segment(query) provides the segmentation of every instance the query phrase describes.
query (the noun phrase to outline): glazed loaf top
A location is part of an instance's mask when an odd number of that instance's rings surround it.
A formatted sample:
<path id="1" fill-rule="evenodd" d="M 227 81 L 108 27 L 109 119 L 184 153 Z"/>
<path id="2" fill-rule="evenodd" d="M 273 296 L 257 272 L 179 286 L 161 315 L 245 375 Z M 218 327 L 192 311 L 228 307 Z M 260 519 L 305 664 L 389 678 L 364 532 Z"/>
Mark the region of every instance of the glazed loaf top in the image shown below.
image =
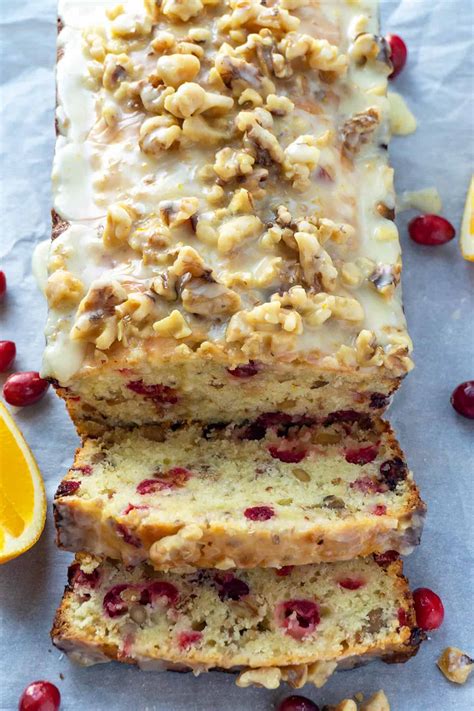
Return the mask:
<path id="1" fill-rule="evenodd" d="M 387 76 L 392 71 L 386 42 L 377 35 L 376 0 L 284 0 L 262 3 L 254 0 L 134 0 L 119 5 L 97 0 L 64 0 L 60 4 L 57 125 L 58 134 L 53 174 L 54 197 L 53 232 L 46 290 L 49 306 L 44 373 L 65 385 L 77 372 L 124 352 L 145 353 L 152 348 L 155 358 L 211 357 L 233 366 L 250 360 L 310 363 L 339 372 L 382 368 L 396 379 L 411 369 L 409 340 L 400 301 L 400 248 L 394 218 L 393 173 L 387 162 L 388 125 Z"/>

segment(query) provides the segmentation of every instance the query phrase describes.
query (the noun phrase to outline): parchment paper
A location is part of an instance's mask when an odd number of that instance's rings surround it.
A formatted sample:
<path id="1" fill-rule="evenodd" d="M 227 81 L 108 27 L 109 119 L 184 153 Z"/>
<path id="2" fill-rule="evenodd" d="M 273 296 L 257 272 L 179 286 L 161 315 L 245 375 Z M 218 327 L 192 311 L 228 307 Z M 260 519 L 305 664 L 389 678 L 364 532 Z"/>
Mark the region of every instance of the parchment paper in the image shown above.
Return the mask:
<path id="1" fill-rule="evenodd" d="M 473 297 L 474 266 L 462 260 L 457 242 L 433 250 L 415 245 L 406 236 L 407 213 L 400 217 L 404 254 L 404 288 L 406 312 L 415 346 L 417 368 L 407 379 L 389 413 L 430 509 L 421 546 L 405 563 L 413 585 L 432 587 L 442 596 L 446 610 L 445 624 L 423 647 L 416 658 L 403 666 L 373 665 L 335 675 L 321 691 L 307 686 L 302 692 L 320 704 L 336 702 L 361 690 L 365 695 L 384 688 L 395 711 L 467 711 L 474 708 L 474 678 L 463 688 L 447 682 L 434 663 L 444 646 L 455 645 L 474 656 L 472 628 L 473 558 L 473 461 L 474 423 L 456 415 L 449 403 L 450 392 L 460 382 L 474 377 Z M 18 348 L 17 369 L 40 369 L 45 308 L 31 273 L 30 258 L 35 244 L 49 235 L 50 175 L 53 146 L 54 74 L 56 30 L 56 0 L 0 0 L 1 40 L 2 168 L 0 263 L 10 282 L 7 302 L 0 307 L 0 338 L 15 340 Z M 288 687 L 273 691 L 237 688 L 231 676 L 216 672 L 196 679 L 191 674 L 147 673 L 114 664 L 81 669 L 68 662 L 49 642 L 49 628 L 65 582 L 69 554 L 56 551 L 50 506 L 47 525 L 39 543 L 31 551 L 0 569 L 1 615 L 0 709 L 14 711 L 23 687 L 34 679 L 49 679 L 60 687 L 65 711 L 153 711 L 211 711 L 236 710 L 269 711 L 290 691 Z M 417 134 L 393 141 L 391 151 L 399 191 L 436 185 L 443 198 L 445 216 L 459 226 L 472 165 L 473 124 L 472 45 L 473 7 L 471 0 L 386 0 L 382 9 L 384 31 L 398 32 L 406 40 L 410 53 L 408 69 L 394 84 L 402 92 L 419 120 Z M 15 414 L 36 456 L 46 482 L 49 500 L 72 459 L 77 439 L 60 401 L 50 392 L 42 403 Z"/>

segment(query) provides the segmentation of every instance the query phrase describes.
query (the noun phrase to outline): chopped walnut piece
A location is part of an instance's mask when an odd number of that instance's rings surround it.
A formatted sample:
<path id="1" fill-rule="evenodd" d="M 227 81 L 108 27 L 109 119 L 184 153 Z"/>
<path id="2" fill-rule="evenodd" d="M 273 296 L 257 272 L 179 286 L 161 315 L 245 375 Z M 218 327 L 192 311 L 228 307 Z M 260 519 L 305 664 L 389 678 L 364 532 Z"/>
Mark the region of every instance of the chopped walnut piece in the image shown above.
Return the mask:
<path id="1" fill-rule="evenodd" d="M 118 332 L 117 319 L 114 308 L 127 300 L 128 295 L 126 289 L 117 281 L 113 281 L 107 284 L 93 284 L 79 305 L 75 322 L 71 330 L 70 336 L 72 340 L 80 340 L 95 343 L 97 348 L 105 350 L 116 340 Z"/>
<path id="2" fill-rule="evenodd" d="M 191 54 L 173 54 L 161 56 L 157 61 L 156 74 L 167 86 L 171 86 L 175 88 L 186 82 L 192 82 L 200 70 L 200 62 L 198 58 Z"/>
<path id="3" fill-rule="evenodd" d="M 380 109 L 377 107 L 370 107 L 365 111 L 357 113 L 345 122 L 341 130 L 341 136 L 343 144 L 343 151 L 349 157 L 354 156 L 359 150 L 361 146 L 367 142 L 380 123 L 381 117 Z"/>
<path id="4" fill-rule="evenodd" d="M 254 215 L 246 215 L 233 218 L 221 225 L 218 230 L 218 239 L 217 246 L 220 253 L 225 253 L 231 251 L 239 244 L 250 237 L 255 237 L 261 231 L 263 224 L 259 218 Z"/>
<path id="5" fill-rule="evenodd" d="M 142 124 L 140 128 L 139 143 L 141 150 L 145 153 L 149 153 L 157 156 L 162 150 L 166 150 L 181 139 L 181 129 L 174 118 L 175 117 L 162 115 L 146 119 Z"/>
<path id="6" fill-rule="evenodd" d="M 307 189 L 310 185 L 309 177 L 312 171 L 317 167 L 320 155 L 320 151 L 317 145 L 317 140 L 314 136 L 306 135 L 300 136 L 287 147 L 284 152 L 283 173 L 286 178 L 291 181 L 294 188 L 301 191 Z"/>
<path id="7" fill-rule="evenodd" d="M 327 291 L 333 291 L 336 286 L 336 281 L 338 273 L 329 254 L 320 244 L 316 235 L 306 232 L 295 232 L 294 237 L 298 246 L 301 265 L 307 285 L 311 287 L 317 287 L 320 285 Z"/>
<path id="8" fill-rule="evenodd" d="M 195 114 L 205 113 L 214 115 L 219 115 L 227 113 L 233 107 L 233 98 L 207 92 L 198 84 L 191 82 L 186 82 L 179 87 L 175 93 L 168 96 L 165 100 L 164 105 L 167 111 L 179 118 L 187 118 Z"/>
<path id="9" fill-rule="evenodd" d="M 185 274 L 190 274 L 194 277 L 200 277 L 209 272 L 202 258 L 196 250 L 189 246 L 183 246 L 180 250 L 171 270 L 169 272 L 179 277 Z"/>
<path id="10" fill-rule="evenodd" d="M 128 206 L 124 203 L 117 203 L 112 205 L 108 209 L 106 222 L 102 236 L 103 242 L 106 248 L 111 249 L 121 247 L 125 245 L 130 234 L 133 222 L 133 209 Z"/>
<path id="11" fill-rule="evenodd" d="M 199 207 L 199 199 L 195 197 L 186 197 L 176 200 L 171 200 L 161 201 L 159 204 L 159 213 L 165 225 L 173 228 L 183 224 L 193 216 L 197 211 Z"/>
<path id="12" fill-rule="evenodd" d="M 150 17 L 146 16 L 142 16 L 125 13 L 121 13 L 112 20 L 111 29 L 112 36 L 127 39 L 131 39 L 146 36 L 150 34 L 152 27 L 152 23 Z"/>
<path id="13" fill-rule="evenodd" d="M 239 310 L 241 303 L 240 295 L 223 285 L 204 279 L 193 279 L 185 283 L 187 284 L 181 293 L 182 302 L 184 307 L 188 312 L 212 318 L 221 316 L 225 314 L 232 314 Z"/>
<path id="14" fill-rule="evenodd" d="M 464 684 L 470 675 L 474 667 L 474 660 L 459 649 L 455 647 L 448 647 L 444 649 L 437 662 L 437 666 L 448 680 L 454 683 L 460 684 Z"/>
<path id="15" fill-rule="evenodd" d="M 350 57 L 359 65 L 364 65 L 366 62 L 379 60 L 387 64 L 387 74 L 392 68 L 390 61 L 390 55 L 391 51 L 387 41 L 384 37 L 365 32 L 362 32 L 356 36 L 349 50 Z"/>
<path id="16" fill-rule="evenodd" d="M 176 289 L 177 277 L 175 274 L 166 271 L 154 278 L 151 284 L 151 289 L 158 295 L 168 301 L 173 301 L 177 300 L 178 296 Z"/>
<path id="17" fill-rule="evenodd" d="M 201 116 L 192 116 L 184 120 L 182 127 L 183 136 L 193 142 L 208 146 L 212 146 L 227 140 L 230 135 L 229 127 L 226 125 L 220 127 L 216 121 L 213 125 Z"/>
<path id="18" fill-rule="evenodd" d="M 133 292 L 128 295 L 127 300 L 115 308 L 115 311 L 119 318 L 127 317 L 132 321 L 140 323 L 152 315 L 155 309 L 155 298 L 152 293 Z"/>
<path id="19" fill-rule="evenodd" d="M 367 701 L 362 703 L 360 711 L 390 711 L 390 706 L 387 698 L 383 690 L 380 690 L 371 697 Z"/>
<path id="20" fill-rule="evenodd" d="M 173 20 L 181 20 L 182 22 L 186 22 L 191 18 L 196 16 L 204 9 L 204 4 L 202 0 L 164 0 L 161 4 L 161 12 L 166 16 Z"/>
<path id="21" fill-rule="evenodd" d="M 170 315 L 158 321 L 153 324 L 153 329 L 157 335 L 164 337 L 171 337 L 178 340 L 190 336 L 192 332 L 181 312 L 175 309 L 170 314 Z"/>
<path id="22" fill-rule="evenodd" d="M 228 207 L 229 212 L 233 214 L 242 213 L 249 213 L 253 212 L 254 206 L 253 199 L 251 194 L 248 190 L 244 189 L 240 189 L 235 191 L 229 204 Z"/>
<path id="23" fill-rule="evenodd" d="M 133 76 L 134 66 L 130 58 L 125 54 L 109 54 L 105 57 L 102 81 L 104 88 L 109 90 L 114 91 L 122 81 Z"/>
<path id="24" fill-rule="evenodd" d="M 225 147 L 216 153 L 215 160 L 213 168 L 218 177 L 227 182 L 238 176 L 247 175 L 251 173 L 255 162 L 255 157 L 243 150 L 237 150 L 229 147 Z"/>
<path id="25" fill-rule="evenodd" d="M 310 68 L 324 72 L 329 72 L 334 73 L 339 76 L 346 72 L 348 64 L 347 57 L 339 52 L 338 47 L 330 44 L 326 39 L 316 39 L 306 34 L 299 34 L 295 32 L 288 32 L 283 38 L 277 47 L 286 60 L 290 62 L 296 59 L 305 58 Z"/>
<path id="26" fill-rule="evenodd" d="M 76 306 L 82 298 L 85 289 L 83 283 L 70 272 L 63 269 L 58 269 L 49 276 L 46 286 L 45 292 L 48 302 L 50 308 L 61 310 L 67 310 Z"/>
<path id="27" fill-rule="evenodd" d="M 351 699 L 344 699 L 335 706 L 328 707 L 328 711 L 357 711 L 357 705 L 355 701 Z"/>
<path id="28" fill-rule="evenodd" d="M 337 662 L 333 661 L 319 661 L 308 665 L 307 681 L 314 684 L 318 688 L 322 687 L 337 668 Z"/>
<path id="29" fill-rule="evenodd" d="M 268 689 L 278 689 L 282 677 L 280 668 L 267 667 L 262 668 L 250 669 L 241 671 L 236 681 L 236 685 L 242 688 L 246 688 L 252 686 L 262 687 Z"/>
<path id="30" fill-rule="evenodd" d="M 291 100 L 284 96 L 278 96 L 274 94 L 269 94 L 266 99 L 265 108 L 267 110 L 275 116 L 282 117 L 287 115 L 291 113 L 294 109 L 294 105 Z"/>

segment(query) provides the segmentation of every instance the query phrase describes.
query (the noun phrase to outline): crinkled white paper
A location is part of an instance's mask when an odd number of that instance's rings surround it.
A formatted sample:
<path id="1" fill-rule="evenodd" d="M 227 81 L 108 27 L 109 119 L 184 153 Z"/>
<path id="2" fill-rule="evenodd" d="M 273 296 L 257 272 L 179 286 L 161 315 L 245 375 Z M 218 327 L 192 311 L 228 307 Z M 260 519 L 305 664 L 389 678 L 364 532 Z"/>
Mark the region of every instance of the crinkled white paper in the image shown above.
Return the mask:
<path id="1" fill-rule="evenodd" d="M 474 266 L 462 260 L 457 243 L 430 249 L 412 244 L 406 236 L 407 213 L 400 217 L 404 254 L 404 290 L 406 311 L 414 343 L 417 368 L 409 375 L 390 413 L 429 508 L 422 545 L 406 562 L 412 585 L 433 587 L 442 597 L 447 611 L 444 626 L 422 647 L 418 656 L 403 666 L 372 665 L 336 675 L 319 691 L 307 686 L 302 692 L 321 704 L 334 703 L 361 690 L 365 695 L 384 688 L 395 711 L 467 711 L 474 708 L 474 678 L 463 688 L 447 682 L 434 664 L 444 646 L 455 645 L 474 656 L 472 621 L 474 423 L 455 415 L 448 398 L 457 383 L 474 377 L 473 291 Z M 43 345 L 44 305 L 31 274 L 30 257 L 36 243 L 49 235 L 50 175 L 54 139 L 56 0 L 0 0 L 1 50 L 2 164 L 0 267 L 6 272 L 10 286 L 7 301 L 0 308 L 0 337 L 17 341 L 17 369 L 39 369 Z M 68 554 L 55 550 L 51 510 L 41 541 L 28 553 L 0 569 L 1 604 L 0 709 L 15 711 L 22 688 L 33 679 L 49 679 L 60 687 L 64 711 L 199 711 L 249 710 L 269 711 L 290 691 L 288 687 L 273 691 L 237 688 L 232 677 L 218 672 L 196 678 L 189 674 L 142 672 L 116 664 L 83 669 L 74 666 L 50 644 L 49 629 L 65 583 Z M 383 29 L 403 35 L 410 52 L 408 68 L 395 83 L 418 118 L 419 130 L 411 137 L 393 140 L 391 151 L 399 191 L 435 185 L 443 197 L 444 215 L 459 227 L 472 164 L 473 126 L 472 0 L 388 0 L 382 3 Z M 15 415 L 34 451 L 45 478 L 49 500 L 71 460 L 77 440 L 62 404 L 50 392 L 43 402 Z"/>

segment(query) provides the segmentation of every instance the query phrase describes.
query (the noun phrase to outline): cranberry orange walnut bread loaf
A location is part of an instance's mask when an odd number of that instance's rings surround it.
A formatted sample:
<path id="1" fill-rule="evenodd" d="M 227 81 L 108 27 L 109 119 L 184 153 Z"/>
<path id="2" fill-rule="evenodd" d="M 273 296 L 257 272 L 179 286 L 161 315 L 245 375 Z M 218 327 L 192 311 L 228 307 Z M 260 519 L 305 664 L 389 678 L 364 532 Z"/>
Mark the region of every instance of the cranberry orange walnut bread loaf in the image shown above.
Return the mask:
<path id="1" fill-rule="evenodd" d="M 292 422 L 290 415 L 275 414 L 238 426 L 192 425 L 165 432 L 154 426 L 112 431 L 98 439 L 88 438 L 78 452 L 73 466 L 59 487 L 54 504 L 59 545 L 73 551 L 79 550 L 123 560 L 127 565 L 149 560 L 158 570 L 187 566 L 227 568 L 274 567 L 347 559 L 390 550 L 408 554 L 419 541 L 425 510 L 402 453 L 388 425 L 381 421 L 336 422 L 323 425 Z"/>
<path id="2" fill-rule="evenodd" d="M 297 567 L 284 573 L 269 568 L 228 572 L 204 570 L 182 575 L 157 573 L 146 565 L 126 569 L 111 562 L 82 555 L 70 568 L 69 583 L 56 616 L 52 632 L 53 642 L 79 663 L 90 664 L 112 660 L 135 663 L 146 669 L 172 668 L 191 669 L 196 673 L 215 668 L 241 671 L 237 684 L 244 686 L 255 683 L 275 688 L 282 679 L 298 687 L 309 681 L 321 685 L 338 665 L 352 665 L 361 659 L 379 656 L 388 661 L 403 661 L 415 653 L 422 637 L 416 628 L 412 597 L 402 573 L 402 561 L 386 562 L 366 558 L 348 562 Z"/>
<path id="3" fill-rule="evenodd" d="M 81 3 L 63 0 L 59 35 L 57 141 L 54 169 L 54 227 L 49 259 L 47 344 L 43 372 L 55 383 L 80 431 L 92 433 L 105 426 L 182 420 L 235 421 L 277 410 L 298 414 L 351 410 L 381 413 L 412 363 L 399 286 L 401 266 L 398 234 L 394 222 L 393 175 L 387 161 L 388 126 L 387 77 L 391 68 L 385 41 L 377 35 L 376 0 L 316 2 L 312 0 L 248 1 L 133 1 L 104 12 L 104 2 L 90 2 L 86 14 Z"/>

